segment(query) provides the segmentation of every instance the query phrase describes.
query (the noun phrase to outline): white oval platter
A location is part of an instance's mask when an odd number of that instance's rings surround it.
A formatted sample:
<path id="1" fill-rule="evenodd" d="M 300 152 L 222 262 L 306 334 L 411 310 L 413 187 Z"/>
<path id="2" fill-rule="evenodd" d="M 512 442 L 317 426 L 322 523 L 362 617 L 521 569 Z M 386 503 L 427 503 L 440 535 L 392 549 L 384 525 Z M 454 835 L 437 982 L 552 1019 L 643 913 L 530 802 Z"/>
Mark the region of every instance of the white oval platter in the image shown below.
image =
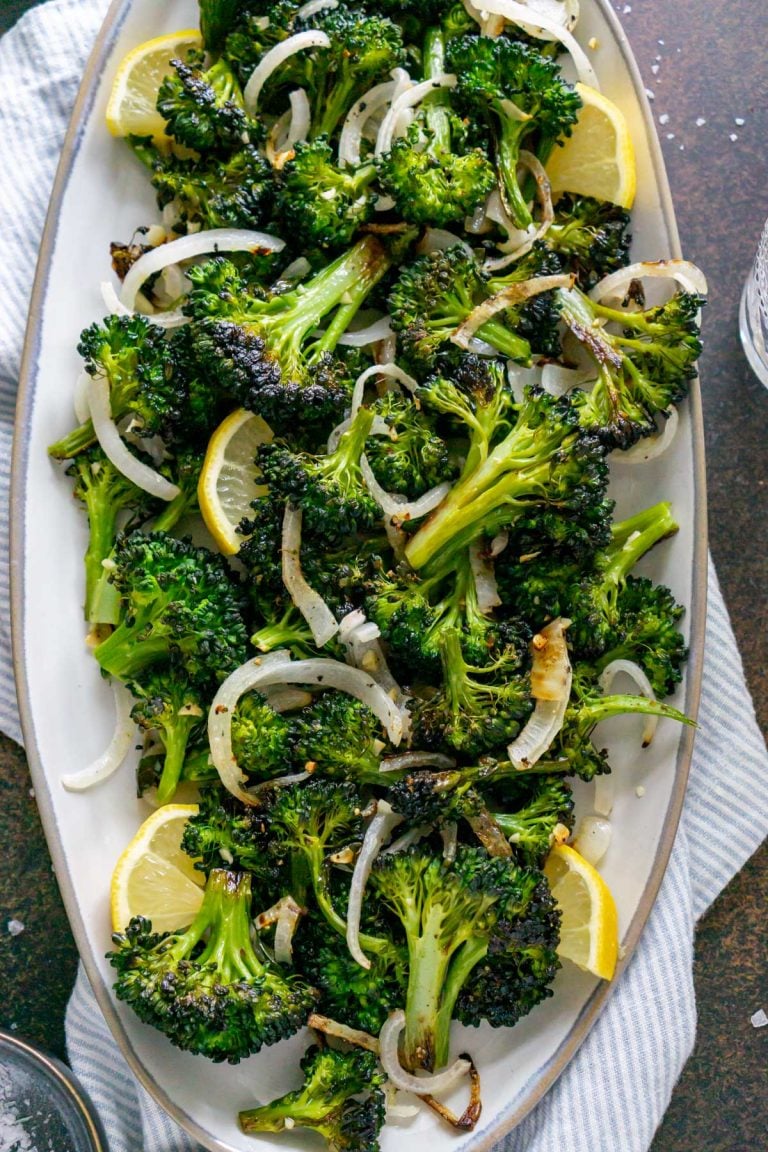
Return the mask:
<path id="1" fill-rule="evenodd" d="M 136 227 L 157 217 L 147 178 L 121 142 L 111 139 L 104 128 L 104 112 L 114 67 L 127 49 L 162 32 L 194 26 L 197 7 L 189 0 L 115 0 L 100 35 L 78 99 L 54 189 L 35 286 L 22 376 L 13 473 L 13 616 L 18 693 L 30 765 L 55 869 L 76 939 L 97 999 L 129 1064 L 146 1088 L 204 1147 L 215 1152 L 252 1152 L 256 1148 L 294 1150 L 318 1146 L 295 1133 L 257 1139 L 239 1133 L 236 1112 L 296 1086 L 304 1037 L 296 1037 L 231 1068 L 178 1051 L 111 996 L 111 969 L 103 956 L 110 945 L 108 897 L 110 875 L 117 858 L 148 810 L 136 797 L 131 759 L 110 781 L 85 795 L 65 792 L 60 777 L 84 766 L 107 744 L 112 722 L 111 694 L 84 645 L 80 604 L 85 522 L 45 448 L 71 425 L 73 384 L 80 367 L 75 345 L 81 329 L 104 314 L 98 284 L 109 276 L 109 241 L 129 238 Z M 511 1030 L 456 1029 L 455 1050 L 470 1050 L 483 1076 L 483 1115 L 474 1133 L 455 1135 L 425 1109 L 410 1123 L 385 1127 L 382 1152 L 412 1152 L 428 1139 L 433 1152 L 479 1152 L 488 1149 L 538 1102 L 578 1048 L 616 984 L 607 987 L 566 965 L 555 981 L 555 995 Z M 616 982 L 630 958 L 658 890 L 679 819 L 693 740 L 692 732 L 662 721 L 654 746 L 640 753 L 635 720 L 627 718 L 612 744 L 617 783 L 611 847 L 601 869 L 617 900 L 624 951 Z M 691 649 L 686 679 L 673 703 L 696 715 L 702 668 L 706 580 L 706 520 L 700 400 L 695 385 L 672 449 L 651 465 L 614 468 L 614 492 L 621 516 L 661 499 L 671 499 L 681 531 L 647 557 L 642 570 L 669 585 L 688 610 L 685 625 Z M 591 54 L 604 92 L 624 110 L 636 145 L 639 193 L 633 213 L 633 259 L 658 259 L 681 255 L 665 171 L 639 72 L 608 0 L 583 0 L 578 40 L 599 45 Z M 591 811 L 592 791 L 586 785 L 577 792 L 581 812 Z"/>

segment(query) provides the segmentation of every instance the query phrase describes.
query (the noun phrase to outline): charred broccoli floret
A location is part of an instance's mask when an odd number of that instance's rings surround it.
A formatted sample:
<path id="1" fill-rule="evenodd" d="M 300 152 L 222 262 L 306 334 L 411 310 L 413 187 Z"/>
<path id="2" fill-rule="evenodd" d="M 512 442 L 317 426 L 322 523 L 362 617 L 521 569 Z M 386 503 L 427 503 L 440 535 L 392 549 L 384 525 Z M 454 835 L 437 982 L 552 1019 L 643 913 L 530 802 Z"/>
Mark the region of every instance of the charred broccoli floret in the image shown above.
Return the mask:
<path id="1" fill-rule="evenodd" d="M 587 293 L 601 278 L 628 263 L 631 237 L 628 231 L 630 219 L 629 213 L 619 206 L 589 197 L 566 193 L 557 200 L 554 221 L 547 231 L 545 243 L 559 255 L 568 269 L 575 273 L 580 287 Z"/>
<path id="2" fill-rule="evenodd" d="M 457 469 L 445 440 L 436 433 L 434 419 L 416 407 L 412 399 L 391 390 L 372 404 L 372 412 L 386 421 L 389 428 L 389 435 L 372 433 L 366 445 L 366 455 L 376 479 L 385 491 L 400 494 L 414 500 L 439 484 L 456 478 Z"/>
<path id="3" fill-rule="evenodd" d="M 248 117 L 238 81 L 228 62 L 221 56 L 206 71 L 199 60 L 193 57 L 191 64 L 175 58 L 171 63 L 175 72 L 163 80 L 158 91 L 157 110 L 167 122 L 167 131 L 178 143 L 198 152 L 229 151 L 236 150 L 249 141 L 251 132 L 258 140 L 259 126 Z"/>
<path id="4" fill-rule="evenodd" d="M 283 167 L 278 206 L 278 212 L 285 232 L 299 245 L 307 248 L 334 249 L 349 245 L 361 225 L 368 222 L 373 214 L 375 198 L 368 189 L 376 176 L 376 167 L 371 162 L 355 168 L 338 164 L 333 160 L 334 152 L 325 136 L 310 141 L 296 143 L 293 156 Z"/>

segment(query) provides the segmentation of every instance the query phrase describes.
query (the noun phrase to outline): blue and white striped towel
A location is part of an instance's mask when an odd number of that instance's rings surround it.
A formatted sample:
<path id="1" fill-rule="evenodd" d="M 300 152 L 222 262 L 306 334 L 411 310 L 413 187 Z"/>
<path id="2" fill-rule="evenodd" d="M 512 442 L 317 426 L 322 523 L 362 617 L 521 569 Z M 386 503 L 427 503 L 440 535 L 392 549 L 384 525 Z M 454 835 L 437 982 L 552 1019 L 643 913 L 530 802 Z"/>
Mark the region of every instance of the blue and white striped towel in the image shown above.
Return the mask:
<path id="1" fill-rule="evenodd" d="M 659 896 L 633 960 L 601 1018 L 559 1081 L 533 1113 L 500 1145 L 500 1152 L 615 1152 L 619 1132 L 621 1152 L 643 1152 L 649 1146 L 694 1040 L 696 1015 L 692 976 L 692 943 L 695 922 L 762 841 L 768 829 L 768 757 L 756 723 L 731 629 L 713 568 L 709 572 L 708 649 L 697 742 L 681 825 Z M 0 487 L 0 728 L 21 741 L 10 661 L 7 554 L 8 478 L 14 404 L 27 305 L 46 206 L 67 121 L 91 44 L 107 7 L 107 0 L 55 0 L 28 13 L 0 43 L 0 242 L 0 297 L 4 304 L 0 333 Z M 138 1085 L 117 1050 L 81 969 L 66 1018 L 70 1062 L 100 1111 L 113 1152 L 187 1152 L 195 1146 Z"/>

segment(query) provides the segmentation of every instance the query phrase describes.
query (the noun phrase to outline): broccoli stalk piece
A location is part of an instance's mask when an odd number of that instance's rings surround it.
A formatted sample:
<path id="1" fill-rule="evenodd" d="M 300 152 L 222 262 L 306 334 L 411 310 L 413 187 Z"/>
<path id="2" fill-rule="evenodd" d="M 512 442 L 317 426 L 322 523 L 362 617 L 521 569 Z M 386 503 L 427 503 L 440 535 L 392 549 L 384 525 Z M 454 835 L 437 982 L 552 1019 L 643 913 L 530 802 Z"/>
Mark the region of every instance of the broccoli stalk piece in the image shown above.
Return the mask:
<path id="1" fill-rule="evenodd" d="M 222 680 L 247 658 L 247 633 L 241 610 L 241 598 L 223 558 L 184 540 L 177 540 L 167 534 L 134 532 L 117 545 L 111 577 L 121 599 L 123 613 L 121 623 L 93 652 L 103 670 L 126 682 L 134 679 L 150 665 L 177 657 L 190 678 L 196 681 Z"/>
<path id="2" fill-rule="evenodd" d="M 126 317 L 108 316 L 101 325 L 93 324 L 81 333 L 78 350 L 85 361 L 85 370 L 91 377 L 105 377 L 109 384 L 111 416 L 117 422 L 130 415 L 134 431 L 150 437 L 158 434 L 166 436 L 182 418 L 183 394 L 173 374 L 171 347 L 158 327 L 139 315 Z M 71 459 L 96 441 L 92 423 L 90 419 L 48 448 L 49 454 L 56 459 Z"/>
<path id="3" fill-rule="evenodd" d="M 374 208 L 374 199 L 369 189 L 378 172 L 374 163 L 365 163 L 356 168 L 333 163 L 334 152 L 325 136 L 310 141 L 296 143 L 293 156 L 283 167 L 278 209 L 285 234 L 294 238 L 295 242 L 310 249 L 338 248 L 349 244 L 360 227 L 371 219 Z"/>
<path id="4" fill-rule="evenodd" d="M 198 688 L 190 682 L 183 670 L 175 662 L 170 664 L 152 665 L 130 685 L 132 693 L 139 698 L 130 715 L 143 731 L 158 733 L 163 745 L 164 755 L 162 771 L 158 785 L 157 800 L 160 805 L 171 802 L 181 777 L 189 744 L 203 727 L 207 711 L 207 701 Z"/>
<path id="5" fill-rule="evenodd" d="M 596 365 L 597 377 L 590 392 L 576 392 L 574 399 L 583 427 L 599 436 L 609 448 L 626 449 L 639 439 L 656 432 L 656 420 L 684 398 L 696 373 L 695 363 L 701 350 L 698 321 L 702 300 L 696 293 L 679 292 L 663 305 L 642 311 L 626 311 L 595 303 L 576 288 L 557 291 L 562 318 Z M 622 333 L 609 332 L 603 325 L 608 322 L 621 325 Z"/>
<path id="6" fill-rule="evenodd" d="M 188 270 L 193 287 L 184 309 L 195 321 L 192 340 L 201 368 L 220 381 L 222 387 L 242 405 L 262 416 L 276 433 L 294 434 L 298 423 L 316 432 L 318 423 L 325 429 L 338 422 L 353 385 L 343 361 L 332 358 L 337 342 L 370 292 L 389 268 L 389 257 L 378 239 L 369 235 L 326 267 L 311 280 L 287 292 L 264 299 L 251 294 L 233 263 L 220 257 Z M 331 318 L 322 336 L 313 335 L 331 312 Z"/>
<path id="7" fill-rule="evenodd" d="M 495 135 L 499 187 L 508 213 L 518 228 L 527 228 L 533 220 L 526 198 L 518 183 L 517 172 L 520 150 L 525 145 L 544 161 L 559 138 L 570 135 L 581 104 L 578 93 L 561 79 L 559 65 L 529 45 L 503 36 L 495 38 L 481 36 L 456 38 L 448 45 L 448 67 L 458 78 L 457 92 L 463 101 L 468 114 L 481 117 Z M 532 149 L 529 141 L 534 136 Z"/>
<path id="8" fill-rule="evenodd" d="M 627 230 L 630 222 L 629 212 L 619 206 L 589 197 L 566 193 L 559 198 L 555 210 L 555 218 L 547 231 L 545 243 L 563 259 L 567 267 L 576 274 L 579 287 L 587 293 L 603 277 L 628 263 L 631 238 Z"/>
<path id="9" fill-rule="evenodd" d="M 445 227 L 472 214 L 475 208 L 486 200 L 494 186 L 496 177 L 493 166 L 481 148 L 465 148 L 466 128 L 452 109 L 449 91 L 443 88 L 426 97 L 421 106 L 420 115 L 405 135 L 394 142 L 389 153 L 382 157 L 379 163 L 381 179 L 385 189 L 393 197 L 398 213 L 405 219 L 417 224 Z M 434 78 L 445 73 L 445 40 L 443 30 L 435 26 L 426 31 L 423 52 L 423 79 Z"/>
<path id="10" fill-rule="evenodd" d="M 382 1087 L 385 1077 L 374 1054 L 357 1048 L 344 1052 L 327 1047 L 312 1046 L 305 1054 L 301 1062 L 301 1068 L 305 1078 L 302 1087 L 264 1105 L 239 1112 L 239 1124 L 246 1134 L 261 1132 L 280 1132 L 295 1126 L 311 1129 L 324 1137 L 331 1152 L 379 1152 L 378 1136 L 385 1119 L 385 1105 Z"/>
<path id="11" fill-rule="evenodd" d="M 481 389 L 468 400 L 456 386 L 442 380 L 421 390 L 426 403 L 445 407 L 453 400 L 458 417 L 466 419 L 470 434 L 470 447 L 462 473 L 443 503 L 412 537 L 406 548 L 406 559 L 416 571 L 427 568 L 436 557 L 441 562 L 482 534 L 489 536 L 514 524 L 516 519 L 533 505 L 578 510 L 588 509 L 604 500 L 607 477 L 603 446 L 579 430 L 577 413 L 567 396 L 556 399 L 537 390 L 528 388 L 513 427 L 495 444 L 489 443 L 488 421 L 477 421 L 477 407 L 484 406 L 498 411 L 498 396 L 505 394 L 505 385 L 499 369 L 489 404 L 485 404 Z"/>
<path id="12" fill-rule="evenodd" d="M 306 453 L 294 453 L 282 443 L 273 441 L 258 447 L 257 464 L 270 489 L 269 499 L 278 497 L 302 511 L 304 525 L 308 532 L 316 534 L 328 544 L 336 544 L 351 534 L 373 529 L 381 519 L 381 510 L 369 493 L 363 478 L 360 462 L 373 421 L 373 411 L 361 406 L 348 428 L 341 436 L 333 452 L 316 456 Z"/>
<path id="13" fill-rule="evenodd" d="M 398 345 L 402 359 L 419 374 L 436 369 L 439 357 L 459 352 L 451 339 L 457 329 L 480 304 L 492 294 L 479 267 L 461 244 L 450 248 L 425 255 L 402 267 L 389 297 L 389 311 L 393 329 L 398 333 Z M 523 363 L 529 363 L 531 349 L 528 341 L 517 333 L 503 313 L 483 323 L 474 335 L 493 346 L 501 355 Z"/>
<path id="14" fill-rule="evenodd" d="M 172 532 L 183 518 L 199 512 L 198 497 L 198 486 L 205 455 L 203 451 L 194 447 L 179 447 L 173 457 L 161 466 L 161 470 L 179 489 L 179 493 L 165 504 L 153 521 L 153 532 Z"/>
<path id="15" fill-rule="evenodd" d="M 440 642 L 443 677 L 442 684 L 435 694 L 414 704 L 412 712 L 416 743 L 431 748 L 455 750 L 474 757 L 510 741 L 515 737 L 532 709 L 530 685 L 526 676 L 512 674 L 515 660 L 504 656 L 488 667 L 479 668 L 468 665 L 463 656 L 458 630 L 447 628 L 442 631 Z"/>
<path id="16" fill-rule="evenodd" d="M 540 873 L 519 867 L 510 857 L 491 857 L 481 848 L 459 847 L 454 864 L 446 865 L 440 854 L 421 846 L 376 858 L 370 881 L 371 888 L 402 924 L 409 953 L 409 972 L 405 1011 L 406 1019 L 403 1049 L 404 1064 L 411 1068 L 438 1068 L 447 1063 L 449 1051 L 449 1029 L 458 998 L 477 965 L 486 957 L 499 922 L 518 922 L 521 929 L 541 881 Z"/>
<path id="17" fill-rule="evenodd" d="M 88 518 L 89 536 L 85 559 L 85 593 L 84 614 L 87 621 L 96 624 L 117 622 L 117 597 L 111 585 L 107 585 L 110 591 L 105 594 L 104 584 L 108 573 L 108 567 L 115 545 L 121 513 L 130 512 L 132 520 L 142 520 L 149 512 L 153 503 L 146 494 L 117 470 L 97 444 L 77 455 L 66 472 L 74 481 L 74 495 L 84 506 Z"/>
<path id="18" fill-rule="evenodd" d="M 296 1033 L 305 1023 L 316 1001 L 316 992 L 299 979 L 282 975 L 258 958 L 251 940 L 251 877 L 247 874 L 216 869 L 210 873 L 200 910 L 189 928 L 169 933 L 153 934 L 149 920 L 134 916 L 125 931 L 113 934 L 115 950 L 106 954 L 118 973 L 115 985 L 116 997 L 128 1003 L 140 1019 L 161 1030 L 178 1048 L 205 1055 L 214 1061 L 235 1063 L 269 1045 Z"/>
<path id="19" fill-rule="evenodd" d="M 206 50 L 213 52 L 220 50 L 224 43 L 228 34 L 236 24 L 241 8 L 240 0 L 199 0 L 200 28 Z"/>
<path id="20" fill-rule="evenodd" d="M 177 58 L 171 61 L 175 74 L 165 77 L 158 90 L 157 110 L 167 122 L 167 133 L 180 144 L 201 153 L 216 151 L 225 152 L 239 149 L 248 142 L 253 129 L 258 137 L 258 127 L 247 116 L 240 86 L 233 70 L 225 59 L 219 58 L 206 71 L 195 63 L 189 64 Z"/>

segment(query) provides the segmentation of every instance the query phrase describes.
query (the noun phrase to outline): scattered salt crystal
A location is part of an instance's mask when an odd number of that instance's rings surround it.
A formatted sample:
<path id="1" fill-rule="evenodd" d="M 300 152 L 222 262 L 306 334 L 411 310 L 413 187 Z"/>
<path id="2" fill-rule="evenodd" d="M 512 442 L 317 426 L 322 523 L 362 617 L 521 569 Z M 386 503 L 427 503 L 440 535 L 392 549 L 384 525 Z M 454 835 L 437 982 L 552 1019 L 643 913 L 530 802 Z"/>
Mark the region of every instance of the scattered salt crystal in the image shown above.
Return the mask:
<path id="1" fill-rule="evenodd" d="M 646 88 L 645 93 L 650 102 L 655 99 L 655 93 L 650 89 Z"/>
<path id="2" fill-rule="evenodd" d="M 657 64 L 652 64 L 651 67 L 651 71 L 653 75 L 657 75 L 659 71 L 659 65 Z"/>
<path id="3" fill-rule="evenodd" d="M 675 133 L 670 132 L 666 134 L 666 138 L 669 140 L 673 140 L 675 137 Z"/>
<path id="4" fill-rule="evenodd" d="M 10 1025 L 10 1031 L 14 1031 L 18 1030 L 18 1026 L 19 1027 L 17 1022 L 12 1022 Z"/>
<path id="5" fill-rule="evenodd" d="M 36 795 L 35 790 L 34 788 L 30 788 L 28 792 L 29 796 L 29 797 L 34 799 Z"/>
<path id="6" fill-rule="evenodd" d="M 622 14 L 627 14 L 631 13 L 632 9 L 631 5 L 627 4 L 625 4 L 622 10 Z"/>
<path id="7" fill-rule="evenodd" d="M 706 118 L 702 117 L 698 117 L 695 122 L 696 126 L 699 127 L 703 126 L 707 123 Z"/>
<path id="8" fill-rule="evenodd" d="M 729 136 L 730 142 L 735 142 L 739 139 L 738 134 L 734 133 L 729 134 Z"/>
<path id="9" fill-rule="evenodd" d="M 25 929 L 24 923 L 16 919 L 11 919 L 7 921 L 7 930 L 10 935 L 14 937 L 20 935 Z"/>
<path id="10" fill-rule="evenodd" d="M 750 1017 L 750 1022 L 754 1028 L 760 1028 L 768 1026 L 768 1016 L 764 1010 L 760 1009 Z"/>
<path id="11" fill-rule="evenodd" d="M 638 785 L 635 790 L 635 793 L 638 798 L 642 798 L 645 794 L 646 790 L 644 786 Z"/>
<path id="12" fill-rule="evenodd" d="M 659 116 L 659 124 L 663 126 L 667 124 L 670 118 L 668 114 L 664 113 Z"/>
<path id="13" fill-rule="evenodd" d="M 738 126 L 742 126 L 746 123 L 745 122 L 744 118 L 740 117 L 735 117 L 734 119 L 734 123 Z"/>
<path id="14" fill-rule="evenodd" d="M 665 44 L 665 40 L 663 39 L 658 39 L 657 43 L 661 46 L 664 46 Z"/>
<path id="15" fill-rule="evenodd" d="M 679 150 L 682 151 L 685 149 L 685 145 L 683 144 L 682 143 L 679 147 Z"/>

